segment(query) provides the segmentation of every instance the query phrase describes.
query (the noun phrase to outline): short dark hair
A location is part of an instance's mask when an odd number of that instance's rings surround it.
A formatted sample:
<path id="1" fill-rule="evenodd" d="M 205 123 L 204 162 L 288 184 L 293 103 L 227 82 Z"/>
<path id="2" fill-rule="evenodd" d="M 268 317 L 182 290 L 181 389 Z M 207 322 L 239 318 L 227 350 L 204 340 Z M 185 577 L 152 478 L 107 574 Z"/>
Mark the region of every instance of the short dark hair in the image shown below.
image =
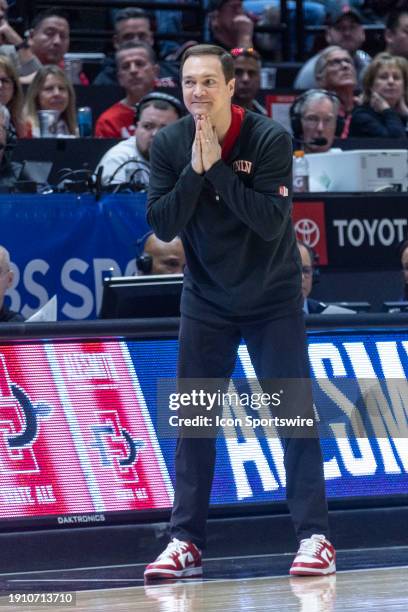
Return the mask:
<path id="1" fill-rule="evenodd" d="M 149 15 L 143 8 L 128 8 L 122 9 L 117 11 L 114 18 L 114 28 L 119 22 L 131 19 L 144 19 L 149 21 L 149 24 L 151 19 Z"/>
<path id="2" fill-rule="evenodd" d="M 152 64 L 156 64 L 157 60 L 156 55 L 152 47 L 148 44 L 144 42 L 126 41 L 120 45 L 116 51 L 116 62 L 117 60 L 118 54 L 122 51 L 131 49 L 135 49 L 140 48 L 145 50 Z"/>
<path id="3" fill-rule="evenodd" d="M 234 62 L 231 54 L 221 47 L 216 45 L 203 44 L 199 44 L 188 48 L 184 53 L 181 60 L 181 65 L 180 69 L 182 74 L 183 67 L 185 62 L 188 58 L 193 56 L 212 55 L 219 58 L 224 76 L 227 83 L 234 78 Z"/>
<path id="4" fill-rule="evenodd" d="M 55 17 L 60 18 L 65 20 L 69 23 L 68 13 L 59 9 L 55 7 L 52 7 L 39 13 L 33 20 L 31 25 L 31 29 L 37 29 L 45 19 Z"/>
<path id="5" fill-rule="evenodd" d="M 398 28 L 400 19 L 402 15 L 408 15 L 408 6 L 407 9 L 403 9 L 390 11 L 390 12 L 387 17 L 385 27 L 389 30 L 394 31 Z"/>
<path id="6" fill-rule="evenodd" d="M 184 115 L 185 109 L 181 101 L 173 95 L 161 92 L 152 91 L 144 96 L 142 98 L 136 105 L 135 116 L 135 124 L 137 124 L 144 109 L 151 106 L 160 110 L 167 110 L 173 108 L 180 118 Z"/>
<path id="7" fill-rule="evenodd" d="M 152 99 L 147 101 L 140 105 L 140 108 L 138 112 L 140 118 L 145 109 L 149 107 L 153 107 L 159 110 L 173 110 L 177 113 L 179 117 L 181 116 L 179 111 L 176 106 L 165 100 L 156 99 Z"/>

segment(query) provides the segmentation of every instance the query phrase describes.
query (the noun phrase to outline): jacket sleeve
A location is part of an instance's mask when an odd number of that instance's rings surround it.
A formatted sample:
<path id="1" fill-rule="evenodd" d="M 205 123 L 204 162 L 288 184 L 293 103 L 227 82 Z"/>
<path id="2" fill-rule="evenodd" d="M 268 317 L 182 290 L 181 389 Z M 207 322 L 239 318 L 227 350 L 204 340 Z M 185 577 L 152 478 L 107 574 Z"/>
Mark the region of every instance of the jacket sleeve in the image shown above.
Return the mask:
<path id="1" fill-rule="evenodd" d="M 259 146 L 258 153 L 253 163 L 254 167 L 253 188 L 246 187 L 234 171 L 221 160 L 211 167 L 206 176 L 226 204 L 237 217 L 264 240 L 272 240 L 280 234 L 282 225 L 286 221 L 291 210 L 292 188 L 292 147 L 290 134 L 286 132 L 282 132 L 272 138 L 266 136 Z"/>
<path id="2" fill-rule="evenodd" d="M 195 210 L 200 195 L 204 180 L 204 176 L 195 172 L 189 162 L 179 176 L 170 162 L 173 151 L 178 149 L 178 143 L 171 144 L 163 133 L 159 133 L 154 139 L 150 156 L 151 168 L 147 204 L 147 221 L 154 231 L 158 238 L 164 241 L 170 241 L 181 232 L 190 220 Z"/>
<path id="3" fill-rule="evenodd" d="M 350 137 L 358 136 L 363 137 L 404 138 L 406 137 L 405 127 L 398 113 L 391 109 L 387 109 L 378 114 L 378 117 L 372 113 L 363 111 L 365 109 L 357 109 L 353 115 L 350 130 Z"/>

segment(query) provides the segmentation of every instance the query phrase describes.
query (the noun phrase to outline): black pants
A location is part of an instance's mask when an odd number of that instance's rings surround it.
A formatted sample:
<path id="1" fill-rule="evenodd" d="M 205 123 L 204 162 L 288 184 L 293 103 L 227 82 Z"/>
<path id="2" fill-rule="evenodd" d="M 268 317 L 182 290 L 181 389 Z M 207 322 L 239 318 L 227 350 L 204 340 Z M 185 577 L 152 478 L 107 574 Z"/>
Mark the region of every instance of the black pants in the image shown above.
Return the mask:
<path id="1" fill-rule="evenodd" d="M 211 324 L 183 316 L 181 320 L 178 371 L 179 378 L 230 378 L 235 366 L 237 351 L 241 338 L 245 340 L 254 369 L 258 379 L 279 378 L 308 378 L 310 374 L 307 353 L 303 313 L 278 319 L 237 325 L 229 321 Z M 200 548 L 204 548 L 207 516 L 214 471 L 216 439 L 179 437 L 175 457 L 175 469 L 176 475 L 175 496 L 170 526 L 172 537 L 193 542 Z M 286 474 L 286 496 L 297 538 L 301 540 L 315 533 L 328 535 L 328 517 L 322 457 L 319 439 L 315 437 L 289 437 L 282 440 L 284 451 L 284 463 Z"/>

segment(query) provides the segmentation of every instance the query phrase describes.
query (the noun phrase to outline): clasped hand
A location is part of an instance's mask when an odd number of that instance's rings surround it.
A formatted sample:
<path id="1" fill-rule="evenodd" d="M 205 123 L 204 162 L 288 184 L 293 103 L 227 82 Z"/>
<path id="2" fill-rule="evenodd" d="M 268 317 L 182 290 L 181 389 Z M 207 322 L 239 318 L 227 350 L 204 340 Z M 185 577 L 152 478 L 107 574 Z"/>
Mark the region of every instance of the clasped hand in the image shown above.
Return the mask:
<path id="1" fill-rule="evenodd" d="M 221 157 L 221 149 L 215 129 L 212 125 L 208 116 L 197 116 L 196 121 L 196 133 L 192 148 L 192 166 L 195 172 L 202 174 L 210 169 Z"/>

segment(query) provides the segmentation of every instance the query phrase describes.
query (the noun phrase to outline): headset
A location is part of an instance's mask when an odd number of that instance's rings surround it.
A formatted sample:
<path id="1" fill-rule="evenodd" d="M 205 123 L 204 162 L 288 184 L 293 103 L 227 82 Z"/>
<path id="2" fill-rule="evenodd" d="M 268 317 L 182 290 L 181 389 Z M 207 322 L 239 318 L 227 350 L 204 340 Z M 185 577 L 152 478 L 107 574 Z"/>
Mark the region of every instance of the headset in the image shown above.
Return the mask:
<path id="1" fill-rule="evenodd" d="M 141 274 L 146 275 L 150 274 L 152 270 L 153 262 L 152 256 L 144 252 L 145 245 L 147 240 L 154 233 L 151 229 L 139 239 L 136 242 L 137 253 L 136 258 L 136 265 L 137 269 Z"/>
<path id="2" fill-rule="evenodd" d="M 172 95 L 161 92 L 152 92 L 142 97 L 140 101 L 135 105 L 135 124 L 137 124 L 140 119 L 141 109 L 145 103 L 153 101 L 163 101 L 169 103 L 176 111 L 180 119 L 184 114 L 184 107 L 182 103 L 179 99 Z"/>
<path id="3" fill-rule="evenodd" d="M 303 129 L 301 121 L 302 113 L 304 107 L 308 99 L 313 95 L 320 93 L 325 95 L 336 104 L 340 107 L 340 99 L 335 93 L 324 89 L 311 89 L 306 91 L 297 97 L 292 104 L 289 110 L 289 114 L 293 135 L 296 140 L 302 141 Z M 344 126 L 344 118 L 337 115 L 337 119 L 335 133 L 337 137 L 341 136 Z"/>
<path id="4" fill-rule="evenodd" d="M 312 265 L 312 283 L 313 285 L 317 284 L 320 280 L 320 271 L 317 265 L 319 260 L 319 256 L 313 248 L 309 245 L 297 239 L 297 244 L 303 246 L 307 251 L 309 255 Z"/>

